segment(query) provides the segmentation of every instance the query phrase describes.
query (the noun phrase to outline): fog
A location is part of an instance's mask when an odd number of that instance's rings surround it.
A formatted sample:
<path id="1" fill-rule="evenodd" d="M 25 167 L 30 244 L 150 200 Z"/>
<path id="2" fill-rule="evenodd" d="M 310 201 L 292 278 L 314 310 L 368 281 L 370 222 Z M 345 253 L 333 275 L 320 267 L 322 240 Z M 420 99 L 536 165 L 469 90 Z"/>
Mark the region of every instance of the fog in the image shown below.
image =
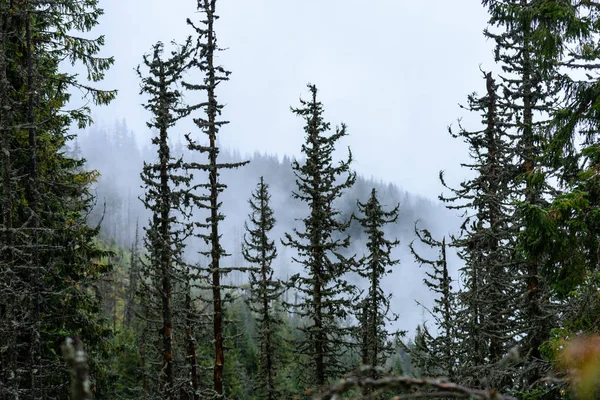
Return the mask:
<path id="1" fill-rule="evenodd" d="M 270 185 L 277 224 L 272 236 L 278 241 L 307 211 L 290 196 L 294 185 L 290 163 L 293 157 L 299 157 L 304 134 L 301 121 L 288 110 L 298 104 L 298 98 L 307 95 L 306 83 L 315 83 L 326 111 L 326 119 L 334 125 L 347 123 L 349 136 L 343 139 L 336 156 L 344 157 L 348 145 L 355 159 L 352 167 L 360 176 L 356 186 L 338 203 L 345 216 L 353 211 L 357 200 L 365 201 L 374 186 L 388 209 L 400 202 L 401 212 L 399 223 L 388 228 L 388 233 L 402 242 L 393 252 L 402 262 L 384 282 L 385 289 L 393 294 L 393 311 L 401 315 L 396 327 L 411 331 L 428 316 L 415 300 L 429 307 L 433 300 L 422 281 L 424 274 L 409 254 L 408 245 L 414 238 L 413 227 L 416 219 L 437 238 L 457 232 L 459 218 L 436 201 L 442 190 L 437 173 L 444 169 L 448 183 L 456 186 L 468 173 L 459 166 L 469 158 L 466 147 L 448 134 L 446 127 L 460 118 L 466 127 L 478 127 L 480 116 L 468 115 L 459 107 L 469 93 L 485 90 L 480 68 L 493 69 L 493 50 L 482 34 L 488 15 L 478 2 L 437 0 L 427 2 L 335 0 L 259 0 L 255 1 L 219 0 L 216 31 L 222 51 L 217 61 L 233 72 L 231 80 L 219 86 L 219 99 L 226 104 L 223 117 L 232 122 L 221 130 L 219 140 L 225 150 L 221 155 L 231 160 L 252 160 L 249 166 L 223 174 L 222 181 L 230 186 L 223 195 L 223 213 L 227 216 L 222 229 L 225 249 L 232 254 L 224 264 L 239 265 L 243 262 L 239 249 L 249 208 L 246 202 L 262 174 Z M 139 79 L 133 71 L 155 42 L 183 41 L 190 32 L 184 19 L 197 19 L 194 0 L 177 0 L 168 4 L 157 0 L 105 0 L 100 2 L 105 12 L 91 36 L 106 35 L 102 56 L 115 56 L 115 63 L 101 86 L 106 89 L 119 89 L 118 98 L 107 107 L 92 108 L 96 125 L 81 133 L 77 145 L 90 166 L 102 174 L 96 186 L 99 202 L 92 216 L 98 221 L 106 204 L 102 235 L 122 246 L 130 246 L 137 219 L 143 226 L 149 218 L 137 197 L 142 194 L 139 175 L 143 162 L 157 159 L 145 123 L 150 117 L 141 105 L 145 99 L 139 95 Z M 280 246 L 276 269 L 281 279 L 298 271 L 299 266 L 290 263 L 291 251 Z M 183 133 L 199 134 L 191 122 L 183 122 L 170 132 L 175 150 L 183 152 Z M 351 229 L 352 252 L 362 256 L 365 250 L 359 230 Z M 457 280 L 459 263 L 454 254 L 449 262 L 452 275 Z M 193 243 L 188 256 L 193 257 L 197 249 Z M 231 278 L 244 281 L 243 275 Z"/>
<path id="2" fill-rule="evenodd" d="M 156 149 L 147 142 L 140 151 L 134 133 L 127 126 L 125 120 L 111 124 L 99 124 L 80 134 L 75 144 L 78 152 L 87 160 L 87 167 L 99 171 L 101 175 L 94 188 L 98 203 L 90 217 L 91 223 L 102 222 L 102 238 L 124 248 L 129 248 L 134 238 L 136 221 L 140 221 L 140 233 L 151 217 L 139 199 L 143 194 L 140 172 L 144 161 L 156 161 Z M 419 220 L 419 225 L 428 229 L 436 236 L 446 235 L 458 226 L 457 218 L 436 201 L 408 192 L 393 184 L 358 176 L 356 184 L 336 204 L 344 219 L 357 212 L 356 201 L 366 202 L 373 187 L 377 189 L 380 201 L 388 211 L 400 203 L 400 216 L 397 223 L 388 225 L 385 230 L 389 238 L 398 238 L 401 243 L 393 252 L 393 256 L 402 261 L 383 282 L 384 291 L 393 294 L 392 311 L 401 316 L 393 327 L 411 332 L 425 319 L 430 320 L 416 301 L 428 306 L 432 304 L 433 298 L 422 282 L 425 271 L 416 264 L 409 252 L 408 245 L 414 238 L 414 223 Z M 224 149 L 221 153 L 221 162 L 251 161 L 246 167 L 221 173 L 221 181 L 230 186 L 221 194 L 222 206 L 221 212 L 226 216 L 220 227 L 224 249 L 232 255 L 221 262 L 223 266 L 244 266 L 245 262 L 241 254 L 241 244 L 244 232 L 244 224 L 250 212 L 248 200 L 261 175 L 269 185 L 272 206 L 277 222 L 270 235 L 276 242 L 279 255 L 273 265 L 276 274 L 281 280 L 302 271 L 302 266 L 291 262 L 294 251 L 281 245 L 280 239 L 295 227 L 300 228 L 298 220 L 308 214 L 306 204 L 292 198 L 291 191 L 296 190 L 290 157 L 257 153 L 243 154 L 234 149 Z M 357 223 L 353 223 L 346 233 L 351 236 L 351 246 L 343 253 L 360 257 L 366 253 L 366 237 Z M 186 257 L 189 262 L 207 266 L 208 260 L 196 252 L 207 249 L 199 239 L 189 240 Z M 173 142 L 173 152 L 181 154 L 188 160 L 195 159 L 180 142 Z M 234 273 L 228 278 L 237 284 L 247 283 L 247 277 L 241 273 Z M 350 275 L 350 280 L 362 289 L 366 282 Z M 420 248 L 424 255 L 435 258 L 430 249 Z M 459 263 L 454 262 L 450 264 L 455 277 Z M 194 217 L 199 220 L 205 217 L 198 211 Z"/>
<path id="3" fill-rule="evenodd" d="M 354 167 L 360 174 L 396 184 L 412 193 L 435 199 L 441 190 L 437 180 L 439 170 L 446 170 L 449 182 L 460 182 L 459 162 L 465 161 L 466 148 L 447 134 L 447 126 L 460 118 L 477 123 L 480 117 L 466 115 L 457 105 L 464 102 L 468 93 L 486 89 L 478 67 L 493 68 L 492 44 L 481 35 L 487 20 L 486 12 L 479 2 L 436 0 L 427 1 L 381 0 L 367 2 L 356 0 L 218 0 L 219 18 L 216 27 L 220 47 L 227 49 L 219 54 L 218 61 L 232 72 L 231 79 L 219 87 L 219 99 L 227 105 L 223 116 L 232 122 L 222 130 L 221 144 L 244 153 L 263 152 L 269 154 L 299 156 L 302 139 L 301 122 L 289 112 L 289 106 L 298 104 L 298 98 L 306 93 L 306 84 L 310 82 L 318 86 L 329 119 L 333 124 L 347 123 L 349 135 L 346 144 L 352 147 L 356 161 Z M 96 120 L 108 122 L 125 118 L 139 139 L 148 140 L 145 124 L 149 116 L 140 105 L 143 100 L 139 95 L 139 80 L 134 70 L 156 41 L 183 41 L 191 32 L 184 22 L 187 17 L 198 19 L 194 0 L 177 0 L 167 3 L 157 0 L 101 0 L 100 5 L 106 10 L 92 36 L 104 34 L 106 43 L 101 54 L 115 57 L 115 64 L 107 74 L 101 87 L 119 89 L 118 97 L 111 105 L 93 109 Z M 175 136 L 194 130 L 189 123 L 174 131 Z"/>

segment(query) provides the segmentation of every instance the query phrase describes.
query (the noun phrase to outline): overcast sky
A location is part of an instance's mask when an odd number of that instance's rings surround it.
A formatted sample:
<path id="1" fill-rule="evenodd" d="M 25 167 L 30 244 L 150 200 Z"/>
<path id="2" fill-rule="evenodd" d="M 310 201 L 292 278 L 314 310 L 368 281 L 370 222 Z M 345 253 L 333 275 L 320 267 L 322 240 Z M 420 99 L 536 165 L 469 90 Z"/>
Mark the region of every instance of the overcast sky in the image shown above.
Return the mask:
<path id="1" fill-rule="evenodd" d="M 343 121 L 348 125 L 349 137 L 342 143 L 351 147 L 356 159 L 354 167 L 361 174 L 396 183 L 406 190 L 433 198 L 442 191 L 437 178 L 440 169 L 446 169 L 454 182 L 462 176 L 457 163 L 466 160 L 466 148 L 447 134 L 447 126 L 462 116 L 476 128 L 480 118 L 466 115 L 458 106 L 471 91 L 483 92 L 484 84 L 478 67 L 491 68 L 492 45 L 481 35 L 487 19 L 486 12 L 478 1 L 458 0 L 407 1 L 402 0 L 219 0 L 217 5 L 220 18 L 216 27 L 220 46 L 228 48 L 219 55 L 219 62 L 233 72 L 231 80 L 219 88 L 220 99 L 227 104 L 224 115 L 232 123 L 222 130 L 221 143 L 244 153 L 261 152 L 298 155 L 303 138 L 302 122 L 289 111 L 290 105 L 298 105 L 298 97 L 307 96 L 306 83 L 317 84 L 326 110 L 326 117 L 334 126 Z M 94 109 L 95 120 L 110 123 L 123 117 L 141 139 L 147 138 L 145 124 L 148 113 L 140 106 L 139 82 L 134 69 L 156 41 L 182 41 L 191 32 L 185 23 L 186 16 L 198 20 L 193 0 L 100 0 L 105 12 L 95 32 L 107 35 L 103 55 L 113 55 L 116 61 L 102 87 L 119 89 L 118 98 L 110 106 Z"/>

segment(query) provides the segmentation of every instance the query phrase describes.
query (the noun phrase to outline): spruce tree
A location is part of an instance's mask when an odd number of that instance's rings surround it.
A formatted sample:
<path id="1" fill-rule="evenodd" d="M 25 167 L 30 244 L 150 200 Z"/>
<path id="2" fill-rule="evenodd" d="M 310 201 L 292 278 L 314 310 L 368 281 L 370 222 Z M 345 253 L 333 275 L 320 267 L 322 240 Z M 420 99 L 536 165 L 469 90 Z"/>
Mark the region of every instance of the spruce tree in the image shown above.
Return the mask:
<path id="1" fill-rule="evenodd" d="M 444 366 L 444 360 L 440 360 L 438 357 L 440 353 L 438 345 L 439 343 L 439 336 L 432 336 L 425 322 L 416 326 L 414 341 L 413 345 L 409 347 L 411 364 L 416 376 L 421 377 L 436 378 L 448 376 L 447 364 Z"/>
<path id="2" fill-rule="evenodd" d="M 579 4 L 577 16 L 581 16 L 581 34 L 574 40 L 561 64 L 566 73 L 562 78 L 565 100 L 552 115 L 551 138 L 546 154 L 564 192 L 554 198 L 552 204 L 545 210 L 545 223 L 540 231 L 540 236 L 544 238 L 546 249 L 551 252 L 552 262 L 561 268 L 553 268 L 550 280 L 559 299 L 564 300 L 594 274 L 598 260 L 597 250 L 598 246 L 597 232 L 599 227 L 595 216 L 599 201 L 596 185 L 596 173 L 598 162 L 598 104 L 600 100 L 600 81 L 598 77 L 598 61 L 600 54 L 596 38 L 598 31 L 598 4 L 592 2 Z"/>
<path id="3" fill-rule="evenodd" d="M 364 203 L 357 201 L 358 210 L 364 217 L 355 217 L 362 227 L 367 237 L 367 254 L 361 263 L 363 267 L 359 269 L 359 275 L 368 281 L 368 287 L 367 292 L 363 300 L 364 304 L 361 315 L 361 331 L 363 335 L 362 352 L 363 363 L 370 368 L 369 376 L 375 379 L 380 375 L 376 369 L 384 366 L 389 357 L 395 348 L 394 343 L 390 342 L 390 338 L 399 333 L 389 333 L 386 327 L 387 322 L 395 321 L 399 317 L 391 313 L 391 300 L 392 294 L 385 294 L 381 286 L 383 278 L 393 270 L 389 269 L 401 262 L 391 258 L 391 250 L 399 244 L 399 240 L 390 240 L 385 237 L 384 227 L 388 224 L 396 223 L 399 215 L 399 205 L 390 211 L 385 211 L 380 203 L 375 189 L 373 187 L 369 200 Z"/>
<path id="4" fill-rule="evenodd" d="M 257 314 L 258 332 L 258 340 L 260 348 L 259 368 L 261 381 L 259 385 L 262 397 L 269 400 L 273 400 L 279 397 L 276 385 L 276 378 L 279 361 L 277 355 L 279 353 L 281 344 L 278 338 L 278 327 L 282 322 L 273 308 L 275 302 L 279 300 L 282 293 L 282 284 L 273 277 L 274 271 L 271 265 L 277 256 L 275 242 L 269 238 L 269 233 L 274 227 L 276 223 L 270 203 L 270 195 L 268 191 L 268 187 L 262 176 L 249 202 L 252 211 L 249 217 L 250 226 L 245 222 L 246 232 L 242 246 L 242 253 L 245 260 L 253 266 L 249 271 L 250 287 L 247 302 L 250 309 Z"/>
<path id="5" fill-rule="evenodd" d="M 237 268 L 226 268 L 221 265 L 222 258 L 228 256 L 221 244 L 220 222 L 226 217 L 220 212 L 221 204 L 219 196 L 227 186 L 220 181 L 220 171 L 241 167 L 248 162 L 225 163 L 219 162 L 220 149 L 217 140 L 221 128 L 229 122 L 219 119 L 224 106 L 217 99 L 217 86 L 222 82 L 229 80 L 230 72 L 218 64 L 216 59 L 219 49 L 215 29 L 215 23 L 218 18 L 216 11 L 216 0 L 198 0 L 197 6 L 200 13 L 204 14 L 204 18 L 197 25 L 188 18 L 187 22 L 196 34 L 194 41 L 194 56 L 190 64 L 191 70 L 196 70 L 203 75 L 202 83 L 183 82 L 183 86 L 191 92 L 201 91 L 206 100 L 186 108 L 188 112 L 193 113 L 195 125 L 208 140 L 208 145 L 201 144 L 187 135 L 188 149 L 208 159 L 186 162 L 185 168 L 190 171 L 205 172 L 209 182 L 196 184 L 190 196 L 198 208 L 209 212 L 205 223 L 196 223 L 197 227 L 203 229 L 197 234 L 210 248 L 200 254 L 209 257 L 209 266 L 200 269 L 211 293 L 213 334 L 214 338 L 214 359 L 213 388 L 218 395 L 223 395 L 223 375 L 225 359 L 225 340 L 224 336 L 225 304 L 231 298 L 223 291 L 232 288 L 225 281 L 226 276 Z"/>
<path id="6" fill-rule="evenodd" d="M 520 289 L 519 320 L 522 352 L 529 362 L 524 365 L 523 374 L 531 384 L 540 378 L 542 365 L 535 361 L 541 359 L 540 347 L 547 338 L 558 314 L 552 305 L 548 272 L 560 266 L 552 264 L 548 250 L 548 242 L 540 237 L 545 223 L 543 210 L 549 205 L 547 197 L 555 195 L 554 190 L 548 184 L 548 176 L 551 170 L 542 156 L 550 135 L 547 119 L 560 104 L 559 92 L 561 88 L 562 72 L 559 68 L 569 41 L 585 34 L 589 27 L 580 16 L 578 2 L 564 1 L 549 2 L 537 0 L 509 0 L 495 1 L 483 0 L 482 4 L 488 8 L 490 14 L 489 27 L 483 34 L 495 42 L 495 57 L 504 72 L 501 83 L 507 105 L 506 112 L 510 114 L 514 141 L 514 157 L 519 168 L 519 185 L 511 190 L 518 204 L 513 214 L 512 223 L 520 230 L 516 253 L 522 257 L 516 261 L 520 271 L 515 277 L 523 284 Z"/>
<path id="7" fill-rule="evenodd" d="M 597 44 L 599 5 L 591 2 L 579 4 L 578 11 L 586 28 L 568 49 L 561 65 L 565 74 L 562 78 L 565 100 L 552 116 L 551 139 L 545 155 L 551 166 L 563 192 L 552 199 L 552 203 L 538 214 L 542 223 L 538 225 L 537 240 L 549 257 L 546 279 L 552 287 L 554 299 L 560 306 L 557 328 L 553 330 L 549 340 L 541 346 L 544 359 L 555 361 L 562 355 L 560 344 L 583 333 L 599 333 L 596 321 L 600 305 L 597 294 L 600 225 L 597 217 L 600 203 L 600 194 L 598 183 L 598 168 L 600 161 L 598 134 L 598 103 L 600 98 L 598 74 L 598 61 L 600 54 Z M 567 382 L 555 382 L 546 391 L 557 396 L 568 386 Z M 563 372 L 563 367 L 555 362 L 558 371 Z"/>
<path id="8" fill-rule="evenodd" d="M 155 358 L 156 365 L 155 376 L 160 385 L 152 395 L 162 399 L 173 399 L 179 396 L 175 380 L 176 371 L 181 367 L 175 365 L 174 348 L 174 291 L 184 278 L 184 264 L 182 258 L 184 240 L 190 233 L 190 226 L 186 221 L 177 221 L 188 212 L 185 195 L 190 178 L 182 172 L 183 159 L 172 157 L 168 141 L 169 129 L 173 127 L 177 120 L 188 113 L 181 107 L 181 94 L 175 86 L 180 80 L 188 62 L 190 41 L 172 53 L 167 60 L 162 59 L 163 44 L 159 42 L 153 46 L 152 56 L 144 55 L 144 63 L 148 70 L 148 75 L 144 76 L 138 67 L 138 73 L 142 81 L 141 93 L 147 93 L 149 98 L 144 106 L 152 115 L 152 119 L 146 124 L 149 128 L 156 129 L 156 135 L 151 142 L 157 146 L 158 162 L 152 164 L 145 162 L 141 175 L 146 193 L 142 200 L 146 208 L 152 212 L 144 240 L 148 258 L 142 267 L 143 276 L 141 290 L 148 292 L 149 302 L 145 308 L 151 313 L 145 317 L 150 329 L 160 334 L 159 347 L 153 350 L 158 354 L 152 354 L 148 347 L 146 353 L 148 359 Z M 154 313 L 153 306 L 160 310 L 160 317 Z"/>
<path id="9" fill-rule="evenodd" d="M 2 139 L 2 250 L 0 262 L 0 331 L 8 347 L 3 342 L 0 358 L 3 385 L 0 389 L 2 396 L 15 397 L 47 398 L 65 395 L 63 383 L 66 379 L 66 373 L 54 347 L 55 337 L 80 331 L 83 339 L 93 351 L 102 348 L 107 332 L 98 314 L 99 299 L 90 289 L 105 267 L 93 265 L 94 259 L 103 255 L 92 241 L 98 231 L 87 226 L 85 216 L 92 206 L 90 186 L 98 173 L 82 169 L 84 161 L 65 155 L 65 144 L 75 136 L 67 132 L 75 122 L 81 127 L 90 122 L 88 107 L 70 111 L 67 106 L 72 88 L 78 88 L 96 104 L 107 104 L 116 92 L 98 90 L 92 86 L 101 79 L 113 60 L 97 57 L 104 38 L 84 39 L 75 35 L 77 31 L 89 31 L 102 13 L 95 1 L 83 3 L 77 2 L 31 1 L 0 4 L 0 107 L 0 128 Z M 77 76 L 61 71 L 60 62 L 66 59 L 73 63 L 82 62 L 89 72 L 89 84 L 79 83 Z M 98 362 L 91 364 L 92 380 L 100 379 L 102 370 Z M 65 307 L 74 311 L 65 314 Z"/>
<path id="10" fill-rule="evenodd" d="M 418 326 L 415 338 L 415 348 L 411 353 L 411 360 L 420 371 L 422 376 L 431 377 L 446 377 L 451 381 L 455 380 L 456 359 L 458 352 L 455 335 L 457 330 L 456 321 L 456 307 L 455 294 L 452 290 L 452 280 L 449 274 L 446 251 L 447 247 L 445 237 L 441 241 L 435 240 L 427 229 L 419 229 L 415 223 L 415 233 L 419 242 L 433 249 L 439 249 L 439 257 L 434 260 L 426 259 L 418 253 L 414 246 L 414 241 L 410 243 L 409 248 L 416 261 L 421 266 L 429 266 L 430 270 L 425 272 L 424 282 L 428 289 L 435 294 L 434 307 L 430 310 L 437 330 L 437 335 L 433 337 L 425 324 Z"/>
<path id="11" fill-rule="evenodd" d="M 321 386 L 330 379 L 339 377 L 347 368 L 341 360 L 347 344 L 350 329 L 341 325 L 346 318 L 352 303 L 349 297 L 356 291 L 344 278 L 344 274 L 349 271 L 355 262 L 342 256 L 339 252 L 350 245 L 350 237 L 342 236 L 351 221 L 339 221 L 340 211 L 335 208 L 335 201 L 354 184 L 357 175 L 349 169 L 352 158 L 350 150 L 347 160 L 334 164 L 332 158 L 336 143 L 347 134 L 343 124 L 332 134 L 326 135 L 331 125 L 323 119 L 323 106 L 317 99 L 317 88 L 313 85 L 308 85 L 311 95 L 310 101 L 300 100 L 302 106 L 291 110 L 305 120 L 305 142 L 301 147 L 306 159 L 302 164 L 296 160 L 291 163 L 296 179 L 297 190 L 292 192 L 293 197 L 307 204 L 308 215 L 301 219 L 302 227 L 285 234 L 284 245 L 296 250 L 297 255 L 291 259 L 305 268 L 305 275 L 297 274 L 290 278 L 290 285 L 301 294 L 297 304 L 290 305 L 297 314 L 308 322 L 300 328 L 305 337 L 297 344 L 296 351 L 301 355 L 307 355 L 308 361 L 305 366 L 307 373 L 307 384 Z"/>
<path id="12" fill-rule="evenodd" d="M 456 336 L 461 342 L 462 353 L 460 369 L 462 376 L 468 378 L 470 385 L 506 385 L 507 372 L 493 368 L 516 342 L 513 338 L 518 333 L 515 321 L 523 316 L 515 299 L 520 290 L 521 262 L 515 259 L 515 249 L 519 223 L 515 223 L 513 198 L 515 191 L 515 180 L 519 173 L 512 163 L 516 151 L 512 146 L 513 135 L 508 133 L 514 125 L 513 104 L 497 94 L 497 85 L 489 72 L 484 77 L 486 84 L 486 94 L 480 98 L 475 94 L 469 96 L 467 110 L 481 113 L 484 125 L 482 130 L 469 131 L 460 126 L 457 133 L 449 131 L 454 137 L 463 139 L 469 146 L 472 161 L 461 165 L 475 172 L 475 177 L 461 183 L 458 189 L 449 188 L 440 174 L 441 182 L 453 192 L 451 197 L 440 197 L 448 203 L 447 207 L 464 211 L 460 237 L 453 237 L 451 245 L 458 248 L 458 255 L 465 262 L 461 272 L 463 283 L 461 291 L 457 294 L 460 305 L 456 318 Z"/>

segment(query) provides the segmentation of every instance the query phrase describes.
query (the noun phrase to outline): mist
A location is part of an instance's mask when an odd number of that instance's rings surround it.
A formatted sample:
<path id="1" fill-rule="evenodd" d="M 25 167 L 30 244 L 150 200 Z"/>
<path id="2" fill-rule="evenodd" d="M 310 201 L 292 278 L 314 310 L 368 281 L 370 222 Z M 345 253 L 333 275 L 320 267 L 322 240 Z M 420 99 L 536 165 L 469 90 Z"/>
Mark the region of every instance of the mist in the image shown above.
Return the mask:
<path id="1" fill-rule="evenodd" d="M 141 236 L 150 216 L 140 200 L 143 190 L 140 175 L 144 161 L 151 162 L 156 159 L 156 150 L 148 140 L 142 141 L 137 138 L 150 137 L 150 131 L 140 135 L 132 131 L 125 120 L 109 123 L 98 123 L 78 136 L 72 150 L 87 160 L 87 168 L 96 170 L 101 174 L 93 189 L 98 200 L 90 218 L 90 224 L 101 223 L 103 240 L 126 249 L 130 248 L 135 236 L 135 225 L 139 222 Z M 420 268 L 411 255 L 408 246 L 415 239 L 414 226 L 417 220 L 420 228 L 426 228 L 437 238 L 454 233 L 458 224 L 457 216 L 446 209 L 441 203 L 415 193 L 411 193 L 393 183 L 358 175 L 355 185 L 335 204 L 344 219 L 357 212 L 356 201 L 367 201 L 372 188 L 376 188 L 381 204 L 388 210 L 400 204 L 400 214 L 397 223 L 386 226 L 385 231 L 389 238 L 397 238 L 401 242 L 393 251 L 393 257 L 401 261 L 382 282 L 383 291 L 392 294 L 392 312 L 401 316 L 391 326 L 396 329 L 405 330 L 412 336 L 417 325 L 432 320 L 424 307 L 430 308 L 434 298 L 423 283 L 426 267 Z M 302 272 L 302 267 L 291 260 L 292 250 L 283 246 L 280 241 L 284 234 L 299 226 L 298 220 L 307 214 L 306 204 L 292 198 L 292 190 L 296 190 L 295 178 L 291 167 L 292 157 L 259 153 L 243 154 L 237 149 L 224 148 L 220 153 L 220 162 L 226 163 L 250 160 L 249 164 L 240 168 L 223 172 L 220 180 L 228 186 L 219 198 L 223 201 L 221 211 L 226 217 L 220 225 L 223 247 L 230 255 L 222 260 L 223 267 L 246 265 L 241 251 L 245 222 L 250 212 L 248 200 L 262 175 L 269 186 L 271 202 L 277 222 L 270 235 L 277 245 L 278 256 L 273 265 L 276 276 L 283 280 L 296 273 Z M 351 237 L 351 245 L 344 253 L 349 256 L 362 256 L 366 251 L 366 237 L 355 220 L 346 232 Z M 187 244 L 186 255 L 188 262 L 206 266 L 208 259 L 197 252 L 207 249 L 200 239 L 190 239 Z M 188 160 L 202 161 L 188 151 L 182 141 L 176 140 L 171 144 L 173 156 L 182 156 Z M 450 254 L 449 266 L 453 277 L 457 281 L 459 264 L 455 255 Z M 227 278 L 237 285 L 247 283 L 245 273 L 235 272 Z M 416 245 L 421 255 L 433 259 L 438 256 L 432 249 Z M 367 282 L 350 275 L 349 279 L 361 289 Z M 200 221 L 207 216 L 196 210 L 194 219 Z M 200 181 L 205 177 L 197 176 L 195 181 Z"/>

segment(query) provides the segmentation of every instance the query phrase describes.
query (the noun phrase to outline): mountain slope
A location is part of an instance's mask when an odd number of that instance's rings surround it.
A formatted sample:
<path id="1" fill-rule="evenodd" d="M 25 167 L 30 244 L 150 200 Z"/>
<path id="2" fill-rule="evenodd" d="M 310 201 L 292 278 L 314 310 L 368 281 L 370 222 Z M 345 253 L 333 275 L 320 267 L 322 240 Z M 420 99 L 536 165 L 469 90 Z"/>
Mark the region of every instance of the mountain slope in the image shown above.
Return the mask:
<path id="1" fill-rule="evenodd" d="M 73 150 L 87 159 L 88 168 L 97 170 L 102 174 L 95 187 L 99 201 L 89 218 L 91 223 L 101 223 L 104 238 L 128 249 L 134 237 L 136 220 L 143 226 L 150 217 L 138 198 L 142 193 L 140 174 L 144 160 L 151 161 L 156 158 L 155 151 L 148 146 L 139 149 L 134 134 L 127 129 L 125 122 L 120 122 L 110 127 L 99 127 L 81 134 Z M 366 201 L 373 187 L 377 190 L 382 204 L 388 209 L 400 203 L 400 219 L 388 228 L 389 237 L 397 237 L 402 242 L 394 251 L 394 257 L 401 259 L 401 265 L 384 283 L 384 289 L 394 294 L 393 311 L 401 315 L 397 327 L 411 331 L 423 318 L 423 310 L 414 304 L 414 299 L 428 306 L 433 300 L 422 282 L 424 273 L 414 262 L 408 251 L 408 245 L 414 238 L 413 228 L 415 221 L 420 220 L 420 225 L 428 228 L 436 237 L 446 234 L 456 226 L 456 220 L 443 206 L 426 198 L 403 191 L 396 184 L 380 182 L 359 176 L 354 187 L 343 196 L 338 205 L 343 216 L 347 217 L 356 211 L 356 200 Z M 279 238 L 297 224 L 296 218 L 300 218 L 306 212 L 302 203 L 292 198 L 291 193 L 295 188 L 295 179 L 290 164 L 290 157 L 253 153 L 248 166 L 221 174 L 221 181 L 229 186 L 222 195 L 222 211 L 226 217 L 221 229 L 224 249 L 232 255 L 224 259 L 224 265 L 242 265 L 241 246 L 244 230 L 244 223 L 250 210 L 247 201 L 261 175 L 269 185 L 277 224 L 273 231 L 273 238 Z M 283 278 L 297 272 L 300 267 L 292 263 L 290 250 L 283 247 L 277 239 L 279 257 L 274 264 L 279 277 Z M 348 253 L 361 255 L 365 250 L 365 236 L 354 222 L 348 231 L 352 239 L 352 246 Z M 196 241 L 192 241 L 187 252 L 190 261 L 204 263 L 205 259 L 197 255 L 201 245 Z M 238 152 L 225 149 L 221 152 L 222 162 L 235 162 L 243 159 Z M 173 145 L 173 153 L 190 157 L 185 148 L 180 142 Z M 245 283 L 246 277 L 241 274 L 230 277 L 237 283 Z M 455 272 L 459 265 L 454 265 Z"/>

